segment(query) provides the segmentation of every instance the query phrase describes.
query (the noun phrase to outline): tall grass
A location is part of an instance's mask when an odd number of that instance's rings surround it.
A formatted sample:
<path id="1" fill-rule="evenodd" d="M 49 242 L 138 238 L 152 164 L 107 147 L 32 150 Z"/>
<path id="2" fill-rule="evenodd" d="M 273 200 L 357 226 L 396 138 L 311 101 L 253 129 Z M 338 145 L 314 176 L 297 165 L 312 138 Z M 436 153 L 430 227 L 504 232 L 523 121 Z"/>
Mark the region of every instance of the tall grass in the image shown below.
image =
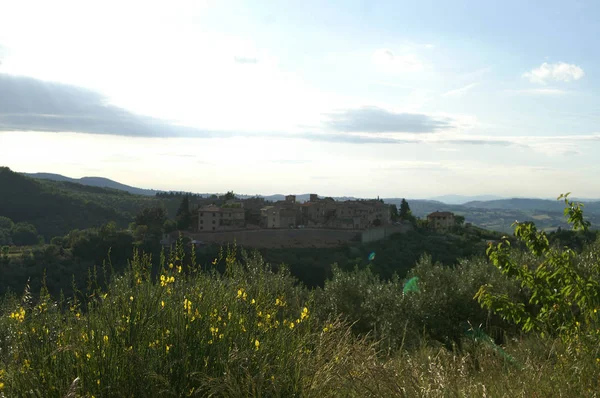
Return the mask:
<path id="1" fill-rule="evenodd" d="M 5 396 L 99 397 L 168 396 L 351 396 L 474 396 L 594 396 L 599 390 L 598 380 L 600 365 L 591 350 L 580 350 L 535 337 L 509 343 L 507 349 L 515 359 L 515 363 L 509 362 L 488 346 L 475 340 L 465 342 L 459 351 L 426 339 L 409 349 L 401 344 L 387 350 L 368 333 L 357 336 L 341 318 L 348 315 L 330 308 L 331 299 L 299 286 L 284 268 L 275 273 L 257 254 L 239 253 L 234 247 L 226 250 L 214 261 L 225 266 L 225 274 L 204 270 L 194 264 L 184 266 L 183 250 L 179 246 L 170 259 L 163 259 L 157 274 L 152 274 L 151 258 L 136 253 L 126 274 L 113 276 L 105 290 L 96 285 L 92 274 L 88 289 L 69 299 L 53 299 L 44 291 L 35 301 L 27 291 L 22 297 L 5 297 L 0 306 L 0 395 Z M 396 336 L 406 335 L 406 327 L 395 326 L 385 331 Z"/>

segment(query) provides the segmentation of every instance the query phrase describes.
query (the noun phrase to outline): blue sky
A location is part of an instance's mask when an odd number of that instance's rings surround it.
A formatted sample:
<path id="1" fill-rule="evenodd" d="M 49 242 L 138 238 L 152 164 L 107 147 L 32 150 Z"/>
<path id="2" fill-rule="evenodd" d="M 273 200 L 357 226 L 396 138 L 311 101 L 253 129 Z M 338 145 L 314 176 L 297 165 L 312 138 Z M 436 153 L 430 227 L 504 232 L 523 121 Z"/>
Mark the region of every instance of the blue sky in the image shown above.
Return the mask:
<path id="1" fill-rule="evenodd" d="M 198 192 L 283 193 L 317 192 L 330 195 L 430 197 L 445 194 L 551 197 L 570 190 L 578 197 L 600 197 L 600 186 L 593 184 L 600 172 L 597 156 L 600 148 L 599 54 L 596 37 L 600 37 L 600 3 L 593 1 L 486 2 L 478 1 L 337 1 L 251 1 L 102 2 L 92 6 L 74 1 L 8 2 L 0 4 L 0 144 L 4 149 L 2 163 L 16 170 L 53 172 L 75 177 L 98 175 L 146 188 L 189 190 Z"/>

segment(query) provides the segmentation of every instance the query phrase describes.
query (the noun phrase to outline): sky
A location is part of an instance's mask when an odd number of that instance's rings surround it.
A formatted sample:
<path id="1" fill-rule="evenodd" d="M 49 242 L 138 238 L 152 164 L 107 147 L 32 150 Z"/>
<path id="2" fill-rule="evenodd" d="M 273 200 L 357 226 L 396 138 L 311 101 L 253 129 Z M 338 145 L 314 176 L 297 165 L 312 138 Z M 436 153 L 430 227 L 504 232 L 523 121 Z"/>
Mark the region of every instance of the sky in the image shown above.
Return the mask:
<path id="1" fill-rule="evenodd" d="M 600 161 L 600 56 L 597 40 L 600 35 L 600 1 L 369 1 L 150 1 L 104 2 L 0 0 L 0 164 L 21 172 L 51 172 L 73 177 L 100 176 L 138 187 L 169 190 L 255 194 L 317 193 L 334 196 L 427 198 L 445 194 L 550 197 L 569 191 L 578 197 L 600 198 Z"/>

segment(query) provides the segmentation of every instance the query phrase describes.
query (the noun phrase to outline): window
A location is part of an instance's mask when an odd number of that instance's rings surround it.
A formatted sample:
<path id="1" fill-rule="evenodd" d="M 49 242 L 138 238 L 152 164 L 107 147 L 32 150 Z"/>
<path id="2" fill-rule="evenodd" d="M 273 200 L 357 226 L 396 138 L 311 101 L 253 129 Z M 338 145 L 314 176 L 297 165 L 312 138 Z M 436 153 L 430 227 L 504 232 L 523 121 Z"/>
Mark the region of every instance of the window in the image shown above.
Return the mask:
<path id="1" fill-rule="evenodd" d="M 202 217 L 203 216 L 203 212 L 200 212 L 200 216 Z"/>
<path id="2" fill-rule="evenodd" d="M 215 220 L 214 221 L 213 219 L 212 224 L 215 224 Z M 214 229 L 214 228 L 213 227 L 213 229 Z"/>
<path id="3" fill-rule="evenodd" d="M 201 226 L 200 229 L 203 230 L 203 226 Z"/>
<path id="4" fill-rule="evenodd" d="M 215 216 L 216 218 L 216 213 L 215 212 L 212 213 L 214 218 Z"/>
<path id="5" fill-rule="evenodd" d="M 203 220 L 200 220 L 200 224 L 203 224 Z"/>
<path id="6" fill-rule="evenodd" d="M 213 232 L 215 229 L 214 225 L 212 228 Z"/>

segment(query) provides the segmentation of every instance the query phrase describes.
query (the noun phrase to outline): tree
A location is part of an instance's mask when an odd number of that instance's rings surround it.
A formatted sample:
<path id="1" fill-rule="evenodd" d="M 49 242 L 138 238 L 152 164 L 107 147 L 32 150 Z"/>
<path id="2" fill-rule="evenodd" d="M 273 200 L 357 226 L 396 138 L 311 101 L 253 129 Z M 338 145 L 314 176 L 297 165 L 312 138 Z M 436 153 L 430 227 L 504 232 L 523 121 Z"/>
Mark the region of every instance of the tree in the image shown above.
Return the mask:
<path id="1" fill-rule="evenodd" d="M 458 226 L 462 226 L 464 224 L 465 218 L 464 216 L 459 215 L 455 215 L 454 218 L 455 224 Z"/>
<path id="2" fill-rule="evenodd" d="M 190 211 L 189 199 L 189 195 L 185 195 L 182 200 L 180 205 L 176 213 L 176 227 L 181 230 L 185 230 L 190 228 L 192 221 L 192 215 Z"/>
<path id="3" fill-rule="evenodd" d="M 2 216 L 0 216 L 0 229 L 9 230 L 13 229 L 14 223 L 10 218 Z"/>
<path id="4" fill-rule="evenodd" d="M 32 224 L 26 223 L 18 223 L 14 225 L 11 232 L 13 243 L 18 246 L 32 245 L 36 245 L 38 242 L 38 234 L 36 228 Z"/>
<path id="5" fill-rule="evenodd" d="M 525 331 L 538 331 L 544 333 L 557 334 L 567 340 L 577 340 L 580 334 L 590 329 L 595 332 L 599 320 L 597 310 L 600 306 L 600 270 L 597 248 L 593 248 L 590 254 L 579 255 L 571 249 L 551 247 L 545 233 L 538 230 L 532 222 L 514 223 L 514 235 L 526 246 L 530 260 L 523 264 L 519 263 L 512 254 L 510 241 L 506 238 L 498 244 L 489 246 L 487 253 L 491 261 L 504 275 L 520 284 L 523 291 L 529 292 L 528 297 L 524 302 L 516 302 L 508 297 L 507 293 L 496 291 L 492 285 L 482 285 L 475 297 L 483 307 L 489 309 L 519 326 Z M 588 231 L 590 223 L 583 218 L 582 204 L 569 201 L 568 194 L 558 197 L 566 202 L 564 213 L 574 230 Z"/>
<path id="6" fill-rule="evenodd" d="M 177 223 L 174 221 L 169 219 L 167 220 L 166 220 L 163 226 L 163 231 L 168 234 L 169 233 L 176 231 L 178 227 Z"/>
<path id="7" fill-rule="evenodd" d="M 391 220 L 392 222 L 396 222 L 398 220 L 399 216 L 397 205 L 393 204 L 391 205 L 390 206 L 390 210 Z"/>
<path id="8" fill-rule="evenodd" d="M 161 238 L 164 224 L 167 219 L 167 213 L 165 209 L 161 207 L 150 207 L 142 210 L 135 218 L 135 223 L 137 227 L 134 232 L 134 234 L 139 240 L 152 241 L 159 241 Z M 140 227 L 146 227 L 144 228 L 138 228 Z"/>
<path id="9" fill-rule="evenodd" d="M 407 201 L 403 198 L 401 202 L 400 209 L 399 217 L 402 219 L 407 219 L 410 214 L 411 216 L 411 212 L 410 207 Z"/>
<path id="10" fill-rule="evenodd" d="M 224 195 L 224 199 L 227 200 L 232 200 L 236 198 L 235 193 L 233 191 L 229 191 Z"/>

